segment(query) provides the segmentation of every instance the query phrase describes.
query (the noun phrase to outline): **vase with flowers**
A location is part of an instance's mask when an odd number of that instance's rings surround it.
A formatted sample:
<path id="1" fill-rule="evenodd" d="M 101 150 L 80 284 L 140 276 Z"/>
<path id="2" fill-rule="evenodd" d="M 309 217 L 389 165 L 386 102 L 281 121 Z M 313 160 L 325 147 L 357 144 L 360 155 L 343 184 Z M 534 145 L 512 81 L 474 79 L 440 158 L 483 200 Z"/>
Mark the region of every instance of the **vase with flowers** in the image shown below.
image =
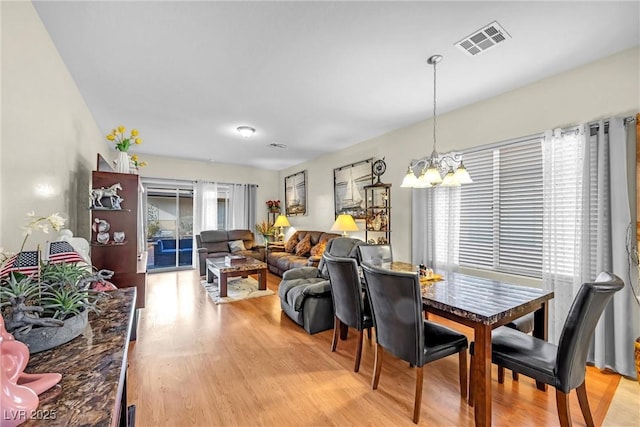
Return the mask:
<path id="1" fill-rule="evenodd" d="M 136 129 L 132 129 L 129 135 L 126 135 L 126 128 L 121 125 L 110 132 L 106 137 L 106 139 L 114 143 L 118 154 L 116 161 L 116 172 L 123 173 L 130 173 L 130 159 L 128 153 L 128 151 L 132 144 L 138 145 L 142 143 L 142 138 L 139 137 L 139 131 Z"/>
<path id="2" fill-rule="evenodd" d="M 269 212 L 274 213 L 279 213 L 280 211 L 280 200 L 268 200 L 266 203 L 268 207 Z"/>
<path id="3" fill-rule="evenodd" d="M 269 240 L 269 237 L 273 236 L 276 230 L 272 223 L 268 221 L 263 221 L 261 222 L 256 224 L 256 231 L 263 236 L 265 244 L 267 244 Z"/>

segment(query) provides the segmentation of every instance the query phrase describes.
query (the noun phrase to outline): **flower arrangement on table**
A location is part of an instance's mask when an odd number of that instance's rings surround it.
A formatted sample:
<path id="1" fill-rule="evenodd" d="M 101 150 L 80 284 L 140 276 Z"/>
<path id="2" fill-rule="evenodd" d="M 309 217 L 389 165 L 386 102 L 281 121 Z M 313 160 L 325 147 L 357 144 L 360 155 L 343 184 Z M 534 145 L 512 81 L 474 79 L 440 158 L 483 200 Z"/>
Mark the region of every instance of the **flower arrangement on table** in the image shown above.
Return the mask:
<path id="1" fill-rule="evenodd" d="M 268 207 L 269 211 L 274 212 L 280 212 L 280 204 L 281 204 L 280 200 L 268 200 L 266 203 Z"/>
<path id="2" fill-rule="evenodd" d="M 111 133 L 106 136 L 106 139 L 115 143 L 115 147 L 118 151 L 127 153 L 132 144 L 140 145 L 142 142 L 142 138 L 139 137 L 139 131 L 136 129 L 132 129 L 129 136 L 125 136 L 126 128 L 121 125 L 111 131 Z"/>

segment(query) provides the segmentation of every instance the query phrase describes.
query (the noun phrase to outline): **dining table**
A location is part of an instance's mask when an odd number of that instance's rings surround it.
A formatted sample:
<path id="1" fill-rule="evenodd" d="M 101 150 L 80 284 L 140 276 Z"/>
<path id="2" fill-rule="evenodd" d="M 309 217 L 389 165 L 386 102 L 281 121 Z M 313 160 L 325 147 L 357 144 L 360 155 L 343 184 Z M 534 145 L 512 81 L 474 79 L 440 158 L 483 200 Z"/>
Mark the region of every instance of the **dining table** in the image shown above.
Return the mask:
<path id="1" fill-rule="evenodd" d="M 422 300 L 425 311 L 472 328 L 474 332 L 475 348 L 474 366 L 471 366 L 475 397 L 474 409 L 475 425 L 479 427 L 490 426 L 492 421 L 491 365 L 492 352 L 491 333 L 493 329 L 507 324 L 513 320 L 534 311 L 534 323 L 533 336 L 547 340 L 548 302 L 555 296 L 552 291 L 449 271 L 438 271 L 433 280 L 421 279 Z M 405 271 L 416 272 L 416 265 L 404 262 L 391 262 L 378 265 L 393 271 Z M 536 381 L 537 389 L 546 390 L 547 385 Z"/>

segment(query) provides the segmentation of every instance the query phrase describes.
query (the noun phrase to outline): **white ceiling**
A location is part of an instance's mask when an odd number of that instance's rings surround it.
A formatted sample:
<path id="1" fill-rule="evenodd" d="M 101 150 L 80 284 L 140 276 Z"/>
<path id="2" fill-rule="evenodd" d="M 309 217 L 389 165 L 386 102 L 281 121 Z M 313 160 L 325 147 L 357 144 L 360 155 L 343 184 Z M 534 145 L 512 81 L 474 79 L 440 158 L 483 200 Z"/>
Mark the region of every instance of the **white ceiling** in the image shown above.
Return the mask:
<path id="1" fill-rule="evenodd" d="M 480 2 L 289 2 L 199 1 L 77 2 L 37 1 L 33 3 L 102 131 L 106 134 L 118 124 L 138 128 L 144 140 L 136 152 L 243 165 L 279 170 L 430 117 L 433 111 L 432 69 L 425 60 L 436 52 L 445 58 L 438 66 L 438 113 L 449 111 L 514 89 L 640 44 L 639 2 Z M 476 57 L 469 57 L 453 44 L 493 21 L 497 21 L 513 37 Z M 258 129 L 252 138 L 244 140 L 234 130 L 242 124 Z M 272 141 L 288 145 L 286 149 L 270 148 Z"/>

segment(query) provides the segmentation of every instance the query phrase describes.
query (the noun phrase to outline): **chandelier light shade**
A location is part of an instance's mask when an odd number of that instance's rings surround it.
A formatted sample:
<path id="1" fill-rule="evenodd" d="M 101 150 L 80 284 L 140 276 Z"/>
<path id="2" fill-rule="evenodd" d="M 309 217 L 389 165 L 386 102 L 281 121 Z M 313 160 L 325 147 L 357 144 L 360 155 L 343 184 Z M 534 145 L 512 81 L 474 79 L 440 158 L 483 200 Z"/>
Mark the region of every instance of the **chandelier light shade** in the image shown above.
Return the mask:
<path id="1" fill-rule="evenodd" d="M 255 132 L 255 128 L 248 126 L 239 126 L 237 129 L 238 133 L 244 138 L 248 138 L 252 136 Z"/>
<path id="2" fill-rule="evenodd" d="M 438 186 L 449 187 L 454 187 L 473 182 L 462 161 L 462 156 L 457 154 L 449 155 L 439 155 L 436 148 L 436 126 L 437 122 L 436 105 L 436 65 L 444 58 L 440 55 L 433 55 L 426 62 L 433 66 L 433 149 L 430 156 L 416 161 L 409 165 L 407 172 L 402 182 L 401 187 L 406 188 L 430 188 Z"/>
<path id="3" fill-rule="evenodd" d="M 287 217 L 284 215 L 279 215 L 274 223 L 274 227 L 278 227 L 280 228 L 280 232 L 278 236 L 278 241 L 283 241 L 284 239 L 284 227 L 289 227 L 291 226 L 289 222 Z"/>
<path id="4" fill-rule="evenodd" d="M 347 214 L 340 214 L 336 219 L 332 227 L 331 226 L 331 231 L 339 231 L 343 232 L 343 237 L 349 237 L 347 232 L 352 231 L 359 231 L 358 227 L 355 221 L 351 215 Z"/>

